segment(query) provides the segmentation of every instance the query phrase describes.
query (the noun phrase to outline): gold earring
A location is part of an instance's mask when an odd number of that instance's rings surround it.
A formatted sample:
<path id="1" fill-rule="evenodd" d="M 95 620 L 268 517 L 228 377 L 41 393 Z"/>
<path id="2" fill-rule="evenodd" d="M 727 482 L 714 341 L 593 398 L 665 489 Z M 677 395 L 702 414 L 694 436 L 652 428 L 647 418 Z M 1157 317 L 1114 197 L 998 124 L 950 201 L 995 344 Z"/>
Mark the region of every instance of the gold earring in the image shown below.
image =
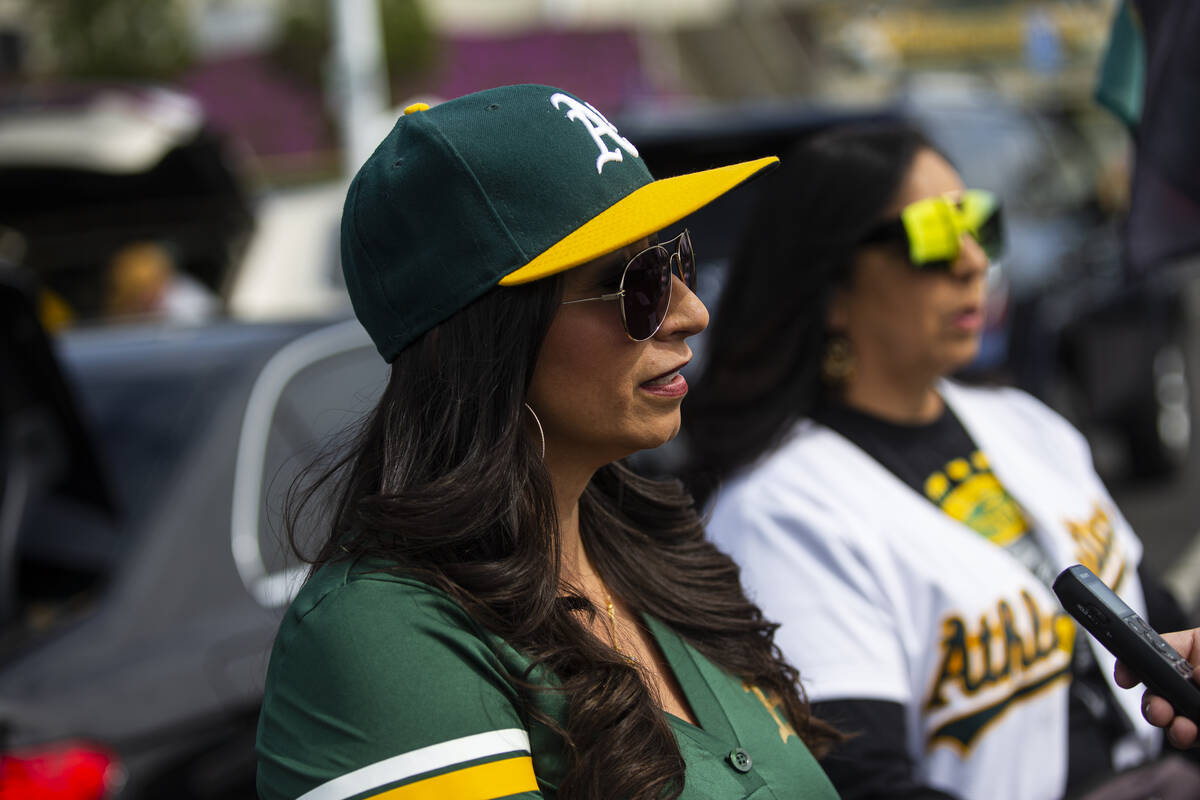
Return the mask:
<path id="1" fill-rule="evenodd" d="M 825 382 L 830 385 L 840 385 L 845 383 L 853 374 L 855 366 L 855 358 L 852 346 L 848 338 L 840 334 L 831 334 L 826 344 L 821 363 L 821 374 Z"/>

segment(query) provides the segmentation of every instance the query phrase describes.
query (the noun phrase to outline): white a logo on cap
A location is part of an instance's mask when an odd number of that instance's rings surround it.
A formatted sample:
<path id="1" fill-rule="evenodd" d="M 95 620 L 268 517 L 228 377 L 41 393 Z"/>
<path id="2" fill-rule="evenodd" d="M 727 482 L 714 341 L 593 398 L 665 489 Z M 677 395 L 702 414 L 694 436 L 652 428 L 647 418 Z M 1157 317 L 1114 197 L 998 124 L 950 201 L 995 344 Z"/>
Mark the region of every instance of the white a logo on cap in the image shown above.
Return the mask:
<path id="1" fill-rule="evenodd" d="M 632 143 L 620 135 L 616 128 L 598 111 L 591 104 L 582 103 L 576 99 L 563 93 L 556 93 L 549 99 L 555 108 L 561 108 L 564 103 L 569 107 L 567 119 L 580 121 L 588 131 L 600 151 L 596 161 L 597 172 L 601 173 L 604 164 L 611 161 L 623 161 L 623 155 L 620 149 L 609 149 L 604 139 L 607 138 L 634 157 L 638 157 L 638 152 Z"/>

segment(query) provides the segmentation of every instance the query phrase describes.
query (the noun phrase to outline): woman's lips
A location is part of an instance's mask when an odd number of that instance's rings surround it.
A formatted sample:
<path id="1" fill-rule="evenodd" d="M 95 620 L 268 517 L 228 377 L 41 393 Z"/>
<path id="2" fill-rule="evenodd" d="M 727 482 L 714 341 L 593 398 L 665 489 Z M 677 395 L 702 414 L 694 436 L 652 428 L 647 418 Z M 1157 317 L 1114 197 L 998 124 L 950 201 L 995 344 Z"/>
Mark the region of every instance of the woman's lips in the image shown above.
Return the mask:
<path id="1" fill-rule="evenodd" d="M 982 309 L 977 307 L 974 307 L 960 311 L 952 316 L 951 323 L 952 327 L 958 331 L 972 333 L 977 333 L 982 330 L 984 321 L 984 315 Z"/>
<path id="2" fill-rule="evenodd" d="M 640 388 L 649 393 L 661 397 L 676 398 L 684 396 L 688 390 L 688 385 L 685 378 L 680 374 L 678 369 L 664 375 L 641 384 Z"/>

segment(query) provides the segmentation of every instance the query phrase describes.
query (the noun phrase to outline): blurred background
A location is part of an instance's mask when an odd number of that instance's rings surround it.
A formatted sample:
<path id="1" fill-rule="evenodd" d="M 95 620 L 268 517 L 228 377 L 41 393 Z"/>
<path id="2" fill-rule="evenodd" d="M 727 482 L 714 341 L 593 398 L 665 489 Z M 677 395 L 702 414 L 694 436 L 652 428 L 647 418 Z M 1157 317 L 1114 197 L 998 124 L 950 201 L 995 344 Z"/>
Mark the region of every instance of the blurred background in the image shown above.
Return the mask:
<path id="1" fill-rule="evenodd" d="M 1200 595 L 1200 455 L 1193 445 L 1200 304 L 1200 53 L 1200 4 L 1179 0 L 917 0 L 887 3 L 844 0 L 0 0 L 0 674 L 0 796 L 7 798 L 251 798 L 255 721 L 273 630 L 305 570 L 287 543 L 281 509 L 293 479 L 313 458 L 328 457 L 381 390 L 387 371 L 349 310 L 338 261 L 338 218 L 348 179 L 404 107 L 512 82 L 559 85 L 592 102 L 634 142 L 657 177 L 775 153 L 833 123 L 902 118 L 916 121 L 958 166 L 969 186 L 996 191 L 1006 205 L 1007 252 L 990 274 L 989 318 L 983 349 L 963 379 L 1015 383 L 1052 404 L 1088 435 L 1101 473 L 1146 544 L 1146 558 L 1195 616 Z M 753 194 L 753 183 L 688 220 L 701 260 L 699 292 L 712 304 Z M 675 458 L 669 447 L 643 457 L 644 468 L 669 472 Z M 298 519 L 301 545 L 321 520 Z"/>

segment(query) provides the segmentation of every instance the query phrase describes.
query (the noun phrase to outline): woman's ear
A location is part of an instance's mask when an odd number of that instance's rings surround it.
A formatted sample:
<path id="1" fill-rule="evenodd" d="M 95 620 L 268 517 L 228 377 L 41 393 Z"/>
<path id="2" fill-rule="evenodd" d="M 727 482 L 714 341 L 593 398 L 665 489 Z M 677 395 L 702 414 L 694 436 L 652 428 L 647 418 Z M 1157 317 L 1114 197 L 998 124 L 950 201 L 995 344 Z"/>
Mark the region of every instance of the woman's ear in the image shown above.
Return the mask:
<path id="1" fill-rule="evenodd" d="M 831 289 L 825 316 L 825 326 L 827 330 L 836 331 L 843 331 L 848 328 L 850 317 L 849 307 L 850 303 L 850 294 L 844 286 L 835 286 Z"/>

